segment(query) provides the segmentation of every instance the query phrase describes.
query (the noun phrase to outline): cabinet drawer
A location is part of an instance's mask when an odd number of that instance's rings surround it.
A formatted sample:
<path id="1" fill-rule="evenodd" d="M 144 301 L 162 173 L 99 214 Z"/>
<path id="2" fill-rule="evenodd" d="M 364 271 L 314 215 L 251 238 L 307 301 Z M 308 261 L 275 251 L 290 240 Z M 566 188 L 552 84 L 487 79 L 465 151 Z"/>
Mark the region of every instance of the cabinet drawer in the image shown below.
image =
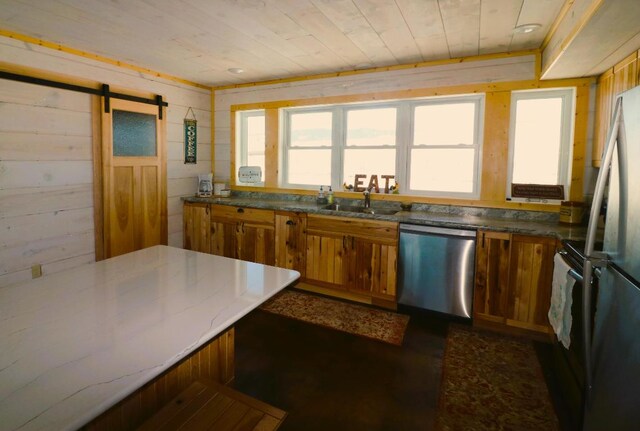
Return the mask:
<path id="1" fill-rule="evenodd" d="M 318 233 L 322 234 L 327 233 L 335 235 L 347 235 L 360 238 L 367 239 L 380 243 L 396 245 L 398 240 L 398 223 L 394 222 L 367 220 L 355 218 L 313 215 L 308 215 L 307 222 L 307 231 L 309 234 Z"/>
<path id="2" fill-rule="evenodd" d="M 269 210 L 250 208 L 221 205 L 212 205 L 212 218 L 216 220 L 232 222 L 244 222 L 253 224 L 274 226 L 275 220 L 275 213 L 273 210 Z"/>

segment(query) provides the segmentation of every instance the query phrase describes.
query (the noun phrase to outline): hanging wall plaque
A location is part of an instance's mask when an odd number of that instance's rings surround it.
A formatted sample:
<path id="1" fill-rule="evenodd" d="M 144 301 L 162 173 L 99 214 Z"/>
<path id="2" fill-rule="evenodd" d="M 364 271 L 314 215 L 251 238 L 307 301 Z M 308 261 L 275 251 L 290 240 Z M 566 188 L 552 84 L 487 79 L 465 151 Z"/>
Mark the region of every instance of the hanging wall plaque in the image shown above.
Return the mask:
<path id="1" fill-rule="evenodd" d="M 197 164 L 197 121 L 193 110 L 190 106 L 184 119 L 184 164 Z M 193 116 L 193 119 L 186 118 L 189 116 L 189 112 L 191 112 Z"/>

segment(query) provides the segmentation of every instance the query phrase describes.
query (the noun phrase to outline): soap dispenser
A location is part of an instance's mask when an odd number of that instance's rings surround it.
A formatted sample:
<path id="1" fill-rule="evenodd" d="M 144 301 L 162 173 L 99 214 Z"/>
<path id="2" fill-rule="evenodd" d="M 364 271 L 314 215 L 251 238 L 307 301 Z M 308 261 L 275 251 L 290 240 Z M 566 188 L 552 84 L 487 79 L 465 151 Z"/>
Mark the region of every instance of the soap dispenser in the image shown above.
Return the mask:
<path id="1" fill-rule="evenodd" d="M 329 188 L 327 195 L 327 200 L 328 204 L 333 204 L 334 202 L 334 197 L 333 193 L 332 188 L 330 185 Z"/>

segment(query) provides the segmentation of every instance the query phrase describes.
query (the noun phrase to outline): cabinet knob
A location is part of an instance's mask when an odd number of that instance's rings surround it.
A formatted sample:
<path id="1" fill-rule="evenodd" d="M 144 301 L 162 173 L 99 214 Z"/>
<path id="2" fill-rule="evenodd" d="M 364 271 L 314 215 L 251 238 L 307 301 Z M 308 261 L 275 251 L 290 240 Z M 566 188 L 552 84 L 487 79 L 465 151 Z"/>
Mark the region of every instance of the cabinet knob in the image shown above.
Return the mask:
<path id="1" fill-rule="evenodd" d="M 291 220 L 287 220 L 286 223 L 286 225 L 293 226 L 296 224 L 296 223 Z"/>
<path id="2" fill-rule="evenodd" d="M 237 213 L 244 213 L 244 209 L 242 208 L 238 208 L 237 211 Z"/>

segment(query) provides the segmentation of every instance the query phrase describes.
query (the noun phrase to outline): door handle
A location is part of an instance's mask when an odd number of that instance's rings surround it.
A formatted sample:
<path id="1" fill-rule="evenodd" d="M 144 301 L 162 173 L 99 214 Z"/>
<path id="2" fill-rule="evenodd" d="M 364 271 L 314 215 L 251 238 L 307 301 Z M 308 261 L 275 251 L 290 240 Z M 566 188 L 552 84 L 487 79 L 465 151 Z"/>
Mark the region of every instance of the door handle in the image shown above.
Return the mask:
<path id="1" fill-rule="evenodd" d="M 244 213 L 244 209 L 242 208 L 238 208 L 237 211 L 237 213 Z"/>
<path id="2" fill-rule="evenodd" d="M 295 226 L 296 223 L 291 220 L 287 220 L 286 223 L 286 225 L 293 226 Z"/>

